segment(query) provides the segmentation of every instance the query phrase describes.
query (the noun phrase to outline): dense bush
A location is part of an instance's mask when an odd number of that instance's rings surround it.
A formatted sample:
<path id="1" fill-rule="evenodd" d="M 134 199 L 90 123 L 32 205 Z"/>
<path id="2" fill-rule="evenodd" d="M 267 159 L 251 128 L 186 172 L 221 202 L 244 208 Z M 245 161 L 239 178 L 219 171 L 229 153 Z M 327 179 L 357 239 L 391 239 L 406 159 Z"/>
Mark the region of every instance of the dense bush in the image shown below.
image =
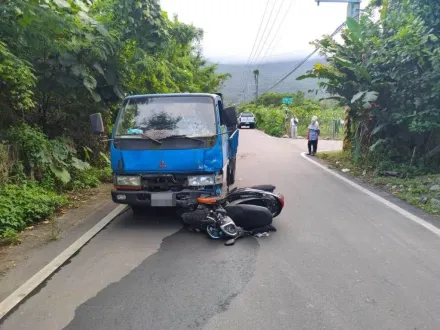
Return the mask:
<path id="1" fill-rule="evenodd" d="M 88 163 L 77 158 L 77 153 L 70 140 L 62 137 L 50 140 L 39 128 L 35 128 L 25 124 L 21 124 L 3 132 L 6 139 L 4 144 L 0 144 L 0 236 L 9 241 L 13 241 L 15 231 L 19 231 L 30 224 L 43 220 L 52 215 L 56 210 L 68 201 L 64 195 L 65 191 L 92 188 L 98 186 L 100 182 L 111 182 L 112 176 L 107 157 L 101 156 L 99 161 L 95 161 L 99 168 L 91 167 Z"/>
<path id="2" fill-rule="evenodd" d="M 394 0 L 387 1 L 374 1 L 362 14 L 359 22 L 353 19 L 347 20 L 347 29 L 342 32 L 342 42 L 335 41 L 328 36 L 315 42 L 328 64 L 317 64 L 308 74 L 296 79 L 321 78 L 320 86 L 335 98 L 339 99 L 342 105 L 347 105 L 346 127 L 344 149 L 351 152 L 354 162 L 364 162 L 367 157 L 377 159 L 377 165 L 388 163 L 388 168 L 404 165 L 438 172 L 440 168 L 440 88 L 440 23 L 439 15 L 440 5 L 439 1 L 419 0 L 404 1 Z"/>
<path id="3" fill-rule="evenodd" d="M 0 188 L 0 235 L 7 231 L 13 230 L 18 231 L 23 230 L 26 226 L 45 219 L 49 217 L 58 209 L 67 203 L 67 199 L 63 196 L 45 189 L 34 182 L 30 182 L 20 185 L 7 184 Z"/>
<path id="4" fill-rule="evenodd" d="M 263 93 L 259 99 L 259 106 L 255 106 L 255 102 L 239 106 L 238 112 L 252 112 L 256 117 L 257 127 L 272 136 L 281 136 L 289 132 L 290 118 L 294 116 L 299 119 L 298 130 L 298 135 L 305 136 L 312 116 L 317 116 L 321 129 L 322 136 L 331 136 L 331 129 L 332 121 L 340 122 L 343 118 L 344 114 L 342 108 L 330 107 L 335 105 L 328 103 L 324 103 L 316 100 L 306 99 L 302 93 Z M 282 105 L 282 97 L 293 97 L 294 101 L 291 105 Z M 342 138 L 342 127 L 340 130 L 338 125 L 336 125 L 336 134 L 335 138 Z"/>
<path id="5" fill-rule="evenodd" d="M 61 199 L 53 191 L 61 195 L 66 191 L 94 187 L 100 182 L 111 182 L 112 178 L 106 154 L 109 146 L 91 133 L 89 115 L 98 112 L 102 113 L 109 134 L 122 99 L 128 94 L 187 92 L 217 92 L 228 75 L 216 73 L 216 65 L 207 64 L 199 46 L 204 32 L 192 25 L 185 24 L 163 11 L 158 0 L 102 0 L 98 1 L 52 0 L 15 0 L 0 2 L 1 21 L 0 32 L 0 186 L 1 193 L 0 232 L 10 238 L 27 224 L 48 216 L 61 204 Z M 31 200 L 33 204 L 29 204 L 24 199 Z"/>

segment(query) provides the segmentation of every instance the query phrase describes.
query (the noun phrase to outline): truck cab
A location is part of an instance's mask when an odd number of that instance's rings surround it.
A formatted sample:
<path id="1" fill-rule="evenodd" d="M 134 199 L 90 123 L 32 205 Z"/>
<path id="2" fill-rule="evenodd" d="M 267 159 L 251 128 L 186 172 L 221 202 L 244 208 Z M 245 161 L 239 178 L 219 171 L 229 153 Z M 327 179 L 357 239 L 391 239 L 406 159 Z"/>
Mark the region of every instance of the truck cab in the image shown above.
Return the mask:
<path id="1" fill-rule="evenodd" d="M 239 136 L 235 108 L 224 108 L 221 94 L 187 93 L 177 94 L 154 94 L 129 96 L 123 102 L 115 123 L 110 146 L 111 164 L 114 176 L 114 188 L 111 194 L 114 202 L 139 207 L 186 207 L 198 197 L 202 195 L 220 195 L 224 187 L 233 184 L 235 180 L 236 158 Z M 103 131 L 102 118 L 99 113 L 91 116 L 95 134 Z"/>

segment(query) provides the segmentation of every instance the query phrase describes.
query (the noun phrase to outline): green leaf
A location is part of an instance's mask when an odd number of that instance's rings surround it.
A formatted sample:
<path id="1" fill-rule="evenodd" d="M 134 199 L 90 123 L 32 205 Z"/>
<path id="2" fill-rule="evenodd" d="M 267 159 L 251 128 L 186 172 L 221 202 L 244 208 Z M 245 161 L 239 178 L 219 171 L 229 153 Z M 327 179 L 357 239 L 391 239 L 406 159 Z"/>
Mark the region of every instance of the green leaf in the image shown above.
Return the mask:
<path id="1" fill-rule="evenodd" d="M 125 97 L 121 86 L 118 84 L 114 86 L 113 89 L 116 95 L 121 99 L 123 99 Z"/>
<path id="2" fill-rule="evenodd" d="M 89 75 L 84 77 L 83 82 L 84 85 L 88 90 L 92 91 L 96 88 L 97 84 L 97 82 L 95 78 Z"/>
<path id="3" fill-rule="evenodd" d="M 108 68 L 105 73 L 105 76 L 107 83 L 111 85 L 115 85 L 117 81 L 117 73 L 115 68 L 111 67 L 112 68 Z"/>
<path id="4" fill-rule="evenodd" d="M 365 108 L 369 108 L 371 106 L 370 102 L 375 102 L 377 100 L 379 93 L 375 91 L 373 91 L 365 93 L 365 95 L 363 99 L 364 100 L 364 104 L 363 104 Z"/>
<path id="5" fill-rule="evenodd" d="M 63 66 L 71 66 L 77 62 L 77 60 L 76 56 L 70 53 L 67 52 L 60 56 L 59 61 Z"/>
<path id="6" fill-rule="evenodd" d="M 88 6 L 83 2 L 80 0 L 75 0 L 75 4 L 78 5 L 79 8 L 83 11 L 87 13 L 89 10 Z"/>
<path id="7" fill-rule="evenodd" d="M 72 157 L 72 161 L 71 165 L 77 169 L 81 171 L 86 170 L 90 168 L 90 165 L 88 163 L 81 160 L 75 157 Z"/>
<path id="8" fill-rule="evenodd" d="M 70 8 L 70 4 L 65 0 L 53 0 L 53 1 L 58 7 L 63 8 Z"/>
<path id="9" fill-rule="evenodd" d="M 70 183 L 71 178 L 70 174 L 65 168 L 59 167 L 53 164 L 50 164 L 49 167 L 52 172 L 59 180 L 65 184 L 67 184 L 69 181 Z"/>
<path id="10" fill-rule="evenodd" d="M 351 103 L 355 103 L 356 102 L 362 98 L 366 92 L 364 91 L 365 92 L 360 92 L 354 95 L 351 101 Z"/>
<path id="11" fill-rule="evenodd" d="M 379 146 L 387 142 L 387 140 L 385 139 L 381 139 L 377 140 L 374 144 L 370 146 L 369 150 L 372 152 Z"/>
<path id="12" fill-rule="evenodd" d="M 57 76 L 56 81 L 59 83 L 65 86 L 72 88 L 76 87 L 81 83 L 78 80 L 71 77 L 65 76 L 63 75 L 58 77 Z"/>
<path id="13" fill-rule="evenodd" d="M 297 77 L 296 80 L 298 80 L 298 81 L 312 78 L 316 78 L 314 79 L 318 78 L 316 74 L 310 73 L 308 74 L 302 75 Z"/>
<path id="14" fill-rule="evenodd" d="M 360 41 L 361 39 L 362 28 L 357 19 L 349 17 L 346 22 L 349 32 L 354 36 L 356 41 Z"/>
<path id="15" fill-rule="evenodd" d="M 375 135 L 376 134 L 382 129 L 388 125 L 386 124 L 381 124 L 377 126 L 372 130 L 371 135 Z"/>
<path id="16" fill-rule="evenodd" d="M 111 162 L 109 158 L 106 156 L 108 155 L 106 155 L 102 152 L 100 152 L 100 156 L 109 164 L 111 164 Z"/>
<path id="17" fill-rule="evenodd" d="M 100 95 L 94 91 L 93 90 L 89 90 L 89 92 L 93 98 L 96 103 L 97 101 L 97 103 L 101 101 L 102 99 Z"/>
<path id="18" fill-rule="evenodd" d="M 97 24 L 96 27 L 97 30 L 102 36 L 107 37 L 109 34 L 108 30 L 104 27 L 105 26 L 101 24 Z"/>

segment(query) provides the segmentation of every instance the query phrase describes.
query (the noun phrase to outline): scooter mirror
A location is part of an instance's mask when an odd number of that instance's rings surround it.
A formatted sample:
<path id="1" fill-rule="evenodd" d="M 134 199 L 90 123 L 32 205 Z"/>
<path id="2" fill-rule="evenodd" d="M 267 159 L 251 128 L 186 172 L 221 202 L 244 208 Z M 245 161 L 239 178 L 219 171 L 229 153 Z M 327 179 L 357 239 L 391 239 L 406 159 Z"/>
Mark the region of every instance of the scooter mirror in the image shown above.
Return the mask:
<path id="1" fill-rule="evenodd" d="M 223 244 L 226 246 L 230 246 L 234 245 L 236 240 L 234 239 L 230 239 L 228 240 Z"/>

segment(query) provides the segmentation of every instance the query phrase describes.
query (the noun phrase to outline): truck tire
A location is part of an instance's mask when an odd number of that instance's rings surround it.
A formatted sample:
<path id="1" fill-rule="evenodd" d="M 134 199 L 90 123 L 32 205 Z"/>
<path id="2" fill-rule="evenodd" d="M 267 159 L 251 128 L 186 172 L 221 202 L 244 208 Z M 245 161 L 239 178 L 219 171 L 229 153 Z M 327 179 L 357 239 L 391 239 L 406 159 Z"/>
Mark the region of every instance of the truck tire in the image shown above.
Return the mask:
<path id="1" fill-rule="evenodd" d="M 235 183 L 236 169 L 236 160 L 235 158 L 230 160 L 228 165 L 227 168 L 227 183 L 229 186 L 234 184 Z"/>

